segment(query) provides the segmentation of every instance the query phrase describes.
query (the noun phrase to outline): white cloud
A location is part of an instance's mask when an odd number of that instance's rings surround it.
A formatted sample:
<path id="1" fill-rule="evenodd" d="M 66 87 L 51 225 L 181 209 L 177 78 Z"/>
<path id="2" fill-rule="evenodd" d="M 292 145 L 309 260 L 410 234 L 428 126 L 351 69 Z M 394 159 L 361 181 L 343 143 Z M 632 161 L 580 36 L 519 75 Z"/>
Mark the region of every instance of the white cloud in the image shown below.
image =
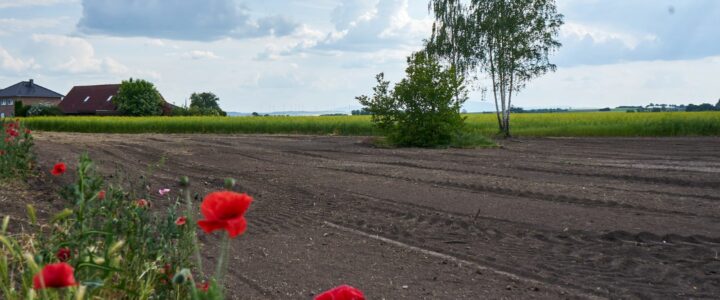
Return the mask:
<path id="1" fill-rule="evenodd" d="M 17 19 L 18 18 L 8 18 L 0 19 L 0 35 L 5 35 L 16 32 L 25 31 L 35 31 L 39 29 L 49 29 L 54 28 L 69 20 L 65 17 L 51 19 L 45 18 Z"/>
<path id="2" fill-rule="evenodd" d="M 421 45 L 423 39 L 429 36 L 432 26 L 432 20 L 428 17 L 419 19 L 409 16 L 409 0 L 345 0 L 333 10 L 331 19 L 336 29 L 323 34 L 316 31 L 306 32 L 307 36 L 292 44 L 268 46 L 265 52 L 259 54 L 256 59 L 263 60 L 275 60 L 283 56 L 307 53 L 317 53 L 336 56 L 346 52 L 370 53 L 379 51 L 403 49 L 406 57 L 414 49 Z"/>
<path id="3" fill-rule="evenodd" d="M 73 73 L 98 72 L 102 70 L 103 64 L 103 60 L 96 57 L 94 47 L 88 42 L 81 38 L 58 35 L 51 35 L 37 34 L 32 36 L 33 47 L 41 49 L 36 55 L 40 56 L 44 64 L 52 70 Z"/>
<path id="4" fill-rule="evenodd" d="M 359 52 L 375 51 L 381 49 L 391 49 L 399 46 L 416 45 L 421 44 L 422 39 L 429 36 L 432 26 L 432 20 L 428 17 L 421 19 L 413 19 L 408 12 L 409 4 L 408 0 L 383 0 L 375 1 L 375 5 L 359 4 L 358 0 L 346 0 L 333 12 L 335 25 L 339 31 L 328 34 L 326 38 L 318 43 L 314 48 L 321 50 L 335 50 Z"/>
<path id="5" fill-rule="evenodd" d="M 332 12 L 331 19 L 338 31 L 342 31 L 357 26 L 359 22 L 366 22 L 373 19 L 377 14 L 377 8 L 378 0 L 346 0 L 341 2 Z"/>
<path id="6" fill-rule="evenodd" d="M 653 34 L 635 34 L 628 32 L 618 31 L 595 26 L 588 25 L 575 22 L 568 22 L 561 27 L 561 38 L 581 40 L 589 38 L 596 44 L 603 44 L 615 41 L 619 41 L 621 43 L 627 48 L 631 50 L 637 48 L 642 43 L 649 43 L 657 41 L 658 37 Z"/>
<path id="7" fill-rule="evenodd" d="M 38 67 L 34 60 L 32 59 L 23 60 L 23 59 L 13 57 L 8 51 L 1 47 L 0 48 L 0 69 L 9 70 L 9 71 L 18 72 L 36 68 Z"/>
<path id="8" fill-rule="evenodd" d="M 196 60 L 203 59 L 217 59 L 221 58 L 211 51 L 197 50 L 192 50 L 181 55 L 183 58 Z"/>
<path id="9" fill-rule="evenodd" d="M 0 9 L 5 8 L 19 7 L 34 6 L 46 6 L 60 4 L 71 3 L 75 3 L 80 0 L 0 0 Z"/>
<path id="10" fill-rule="evenodd" d="M 311 48 L 318 44 L 318 42 L 324 38 L 326 34 L 307 25 L 301 25 L 292 35 L 284 38 L 278 38 L 267 41 L 264 51 L 255 55 L 255 60 L 262 61 L 275 61 L 285 56 L 297 53 L 302 50 Z"/>
<path id="11" fill-rule="evenodd" d="M 431 31 L 433 20 L 429 18 L 419 19 L 415 19 L 410 16 L 408 12 L 408 0 L 400 1 L 400 6 L 395 8 L 395 13 L 390 16 L 390 23 L 389 27 L 382 31 L 379 36 L 381 38 L 401 38 L 410 37 L 414 39 L 419 38 L 421 39 L 427 37 Z"/>
<path id="12" fill-rule="evenodd" d="M 83 38 L 58 35 L 35 34 L 31 38 L 31 43 L 28 48 L 40 65 L 49 70 L 54 72 L 75 74 L 86 73 L 104 73 L 119 74 L 128 72 L 128 68 L 113 58 L 105 57 L 98 57 L 92 44 Z"/>

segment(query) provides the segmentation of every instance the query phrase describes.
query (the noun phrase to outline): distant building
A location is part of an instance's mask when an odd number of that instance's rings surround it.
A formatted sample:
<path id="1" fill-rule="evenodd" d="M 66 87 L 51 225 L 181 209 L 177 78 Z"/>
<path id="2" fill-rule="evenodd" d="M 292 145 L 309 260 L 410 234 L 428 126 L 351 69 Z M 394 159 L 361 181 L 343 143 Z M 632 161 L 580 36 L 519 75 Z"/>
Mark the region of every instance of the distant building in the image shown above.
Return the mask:
<path id="1" fill-rule="evenodd" d="M 60 94 L 36 84 L 32 78 L 28 81 L 24 81 L 0 90 L 0 117 L 14 117 L 14 102 L 19 101 L 26 106 L 39 104 L 58 105 L 64 97 Z"/>
<path id="2" fill-rule="evenodd" d="M 118 115 L 116 105 L 112 103 L 112 98 L 117 95 L 120 85 L 118 84 L 109 84 L 107 85 L 79 86 L 73 87 L 59 105 L 59 107 L 65 114 L 72 115 Z"/>
<path id="3" fill-rule="evenodd" d="M 109 84 L 107 85 L 76 86 L 71 89 L 59 105 L 64 114 L 71 115 L 101 115 L 105 116 L 120 115 L 116 105 L 112 101 L 119 91 L 120 84 Z M 163 108 L 163 115 L 171 115 L 174 106 L 166 102 Z"/>

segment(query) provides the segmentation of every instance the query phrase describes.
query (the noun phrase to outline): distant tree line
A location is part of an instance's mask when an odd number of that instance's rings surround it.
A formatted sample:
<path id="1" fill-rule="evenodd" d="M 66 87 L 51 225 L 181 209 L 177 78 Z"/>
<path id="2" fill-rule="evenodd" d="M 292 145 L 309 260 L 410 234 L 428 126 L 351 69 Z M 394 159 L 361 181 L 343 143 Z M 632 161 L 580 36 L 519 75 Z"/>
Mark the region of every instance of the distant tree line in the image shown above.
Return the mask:
<path id="1" fill-rule="evenodd" d="M 691 112 L 689 111 L 720 111 L 720 99 L 718 102 L 714 107 L 713 105 L 708 103 L 704 103 L 699 105 L 690 104 L 686 107 L 685 111 Z"/>
<path id="2" fill-rule="evenodd" d="M 568 112 L 569 110 L 570 109 L 554 108 L 532 109 L 525 109 L 521 107 L 512 106 L 509 110 L 513 113 L 549 113 Z"/>
<path id="3" fill-rule="evenodd" d="M 603 112 L 615 111 L 638 112 L 679 112 L 684 111 L 689 112 L 712 111 L 720 111 L 720 98 L 717 103 L 714 105 L 707 103 L 697 105 L 693 104 L 684 105 L 684 104 L 679 105 L 671 104 L 657 104 L 651 103 L 645 106 L 619 106 L 614 109 L 608 107 L 597 110 Z M 537 109 L 525 109 L 521 107 L 512 106 L 510 110 L 513 113 L 552 113 L 569 112 L 573 110 L 559 108 Z"/>
<path id="4" fill-rule="evenodd" d="M 365 108 L 361 108 L 363 109 L 353 110 L 351 111 L 351 115 L 369 115 L 373 114 L 367 109 Z"/>
<path id="5" fill-rule="evenodd" d="M 713 105 L 709 103 L 703 103 L 698 105 L 692 104 L 685 105 L 665 104 L 657 104 L 651 103 L 646 106 L 636 106 L 638 107 L 630 106 L 621 106 L 617 109 L 624 109 L 629 112 L 663 112 L 684 111 L 688 112 L 709 111 L 720 111 L 720 98 L 717 103 Z"/>

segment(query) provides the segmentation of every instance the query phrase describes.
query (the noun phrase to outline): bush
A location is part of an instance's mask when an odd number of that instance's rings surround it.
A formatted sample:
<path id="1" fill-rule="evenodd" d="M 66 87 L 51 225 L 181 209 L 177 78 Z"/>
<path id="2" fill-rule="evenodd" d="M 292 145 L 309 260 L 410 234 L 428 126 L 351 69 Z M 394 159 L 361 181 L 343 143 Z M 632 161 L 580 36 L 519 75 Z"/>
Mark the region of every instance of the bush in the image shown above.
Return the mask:
<path id="1" fill-rule="evenodd" d="M 25 116 L 29 117 L 36 116 L 57 116 L 64 115 L 62 111 L 59 107 L 47 104 L 37 104 L 29 107 Z"/>
<path id="2" fill-rule="evenodd" d="M 23 101 L 15 101 L 14 104 L 14 113 L 15 117 L 26 117 L 27 115 L 28 109 L 29 111 L 30 106 L 24 106 L 22 102 Z"/>
<path id="3" fill-rule="evenodd" d="M 189 107 L 191 108 L 183 107 L 175 107 L 172 111 L 172 116 L 227 116 L 227 113 L 221 110 L 212 109 L 195 107 Z"/>
<path id="4" fill-rule="evenodd" d="M 121 83 L 118 93 L 112 100 L 121 114 L 129 116 L 157 116 L 162 115 L 164 102 L 161 96 L 152 83 L 144 80 L 135 80 L 131 79 Z"/>
<path id="5" fill-rule="evenodd" d="M 467 98 L 467 93 L 463 85 L 463 78 L 457 75 L 454 68 L 445 68 L 435 59 L 422 52 L 414 54 L 408 58 L 408 66 L 406 70 L 406 78 L 401 81 L 390 91 L 389 82 L 385 81 L 382 73 L 376 76 L 378 84 L 374 89 L 374 97 L 362 96 L 356 98 L 372 115 L 372 122 L 385 133 L 391 143 L 401 146 L 415 146 L 422 147 L 449 146 L 453 141 L 453 137 L 463 129 L 465 118 L 460 115 L 460 108 Z"/>
<path id="6" fill-rule="evenodd" d="M 33 140 L 30 130 L 27 130 L 19 121 L 6 121 L 0 118 L 0 178 L 23 178 L 28 176 L 34 164 L 34 157 L 32 152 Z"/>
<path id="7" fill-rule="evenodd" d="M 190 110 L 190 115 L 197 116 L 197 115 L 218 116 L 226 116 L 227 114 L 220 108 L 218 103 L 219 99 L 215 94 L 208 92 L 202 93 L 193 93 L 190 98 L 191 102 L 189 112 Z"/>

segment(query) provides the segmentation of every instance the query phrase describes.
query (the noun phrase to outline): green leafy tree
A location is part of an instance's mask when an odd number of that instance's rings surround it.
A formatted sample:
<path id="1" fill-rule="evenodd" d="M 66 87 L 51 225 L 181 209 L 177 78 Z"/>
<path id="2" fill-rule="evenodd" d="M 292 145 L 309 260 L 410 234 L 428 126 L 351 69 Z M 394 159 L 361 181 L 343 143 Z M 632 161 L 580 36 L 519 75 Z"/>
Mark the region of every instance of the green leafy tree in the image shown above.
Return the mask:
<path id="1" fill-rule="evenodd" d="M 506 136 L 510 136 L 510 118 L 513 95 L 521 90 L 532 79 L 554 70 L 556 66 L 549 61 L 549 55 L 561 46 L 557 38 L 560 27 L 563 23 L 563 16 L 557 12 L 555 0 L 431 0 L 429 4 L 430 11 L 435 17 L 432 36 L 426 44 L 427 51 L 441 56 L 458 69 L 460 73 L 485 72 L 492 81 L 492 90 L 496 107 L 496 113 L 500 131 Z"/>
<path id="2" fill-rule="evenodd" d="M 450 145 L 455 135 L 463 129 L 464 119 L 460 114 L 460 107 L 468 97 L 464 88 L 462 76 L 457 76 L 453 67 L 445 68 L 435 59 L 424 52 L 418 52 L 408 58 L 408 66 L 406 70 L 406 78 L 396 84 L 392 92 L 389 87 L 389 81 L 385 81 L 382 73 L 376 76 L 378 84 L 374 89 L 373 97 L 361 96 L 356 98 L 372 116 L 372 121 L 377 127 L 385 132 L 392 143 L 403 146 L 415 146 L 426 147 Z"/>
<path id="3" fill-rule="evenodd" d="M 221 115 L 225 114 L 219 106 L 219 98 L 215 94 L 208 92 L 204 92 L 202 93 L 193 93 L 190 98 L 191 102 L 190 109 L 195 109 L 196 111 L 207 112 L 207 114 Z"/>
<path id="4" fill-rule="evenodd" d="M 112 100 L 122 114 L 130 116 L 154 116 L 161 115 L 164 102 L 163 98 L 152 83 L 144 80 L 134 80 L 132 78 L 121 83 L 118 93 Z"/>

